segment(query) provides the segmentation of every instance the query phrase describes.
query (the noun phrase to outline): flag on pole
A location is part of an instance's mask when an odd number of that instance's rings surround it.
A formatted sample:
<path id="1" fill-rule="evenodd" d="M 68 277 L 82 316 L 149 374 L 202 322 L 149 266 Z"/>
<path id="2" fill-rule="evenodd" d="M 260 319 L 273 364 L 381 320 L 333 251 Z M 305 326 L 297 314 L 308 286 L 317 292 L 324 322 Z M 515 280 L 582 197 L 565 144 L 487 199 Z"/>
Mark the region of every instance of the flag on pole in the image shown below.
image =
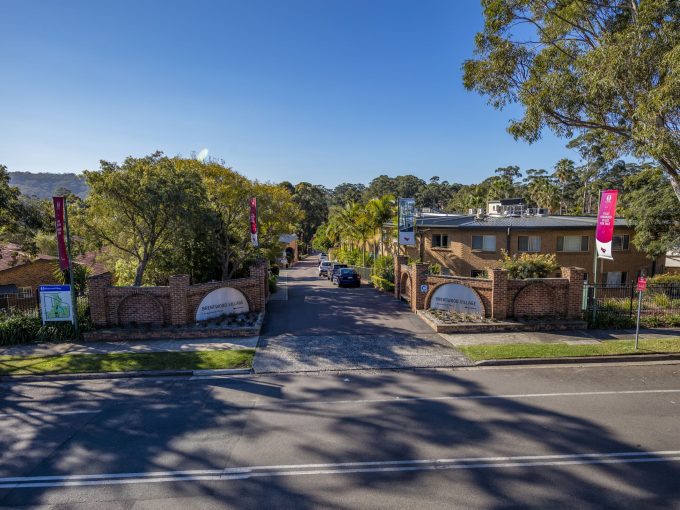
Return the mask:
<path id="1" fill-rule="evenodd" d="M 615 220 L 615 216 L 618 190 L 606 190 L 602 192 L 599 208 L 596 231 L 596 243 L 597 257 L 604 259 L 613 260 L 612 253 L 612 243 Z"/>
<path id="2" fill-rule="evenodd" d="M 60 269 L 64 271 L 69 269 L 69 259 L 65 239 L 65 197 L 53 197 L 53 201 L 55 216 L 55 225 L 58 253 Z"/>
<path id="3" fill-rule="evenodd" d="M 253 246 L 258 248 L 258 236 L 257 213 L 257 201 L 255 197 L 251 197 L 250 200 L 250 227 L 251 241 Z"/>

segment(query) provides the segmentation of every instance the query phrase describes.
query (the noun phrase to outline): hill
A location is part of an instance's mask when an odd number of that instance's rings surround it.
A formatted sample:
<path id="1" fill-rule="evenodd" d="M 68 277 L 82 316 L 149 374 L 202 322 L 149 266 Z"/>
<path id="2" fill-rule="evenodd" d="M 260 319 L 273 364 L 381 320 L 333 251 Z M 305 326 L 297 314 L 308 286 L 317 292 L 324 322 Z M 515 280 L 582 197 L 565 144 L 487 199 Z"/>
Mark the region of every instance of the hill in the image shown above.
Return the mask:
<path id="1" fill-rule="evenodd" d="M 35 196 L 39 198 L 49 198 L 55 195 L 59 190 L 63 189 L 68 190 L 77 195 L 83 198 L 88 194 L 88 187 L 81 176 L 71 173 L 51 173 L 13 172 L 9 172 L 10 180 L 11 185 L 19 188 L 22 193 L 28 196 Z"/>

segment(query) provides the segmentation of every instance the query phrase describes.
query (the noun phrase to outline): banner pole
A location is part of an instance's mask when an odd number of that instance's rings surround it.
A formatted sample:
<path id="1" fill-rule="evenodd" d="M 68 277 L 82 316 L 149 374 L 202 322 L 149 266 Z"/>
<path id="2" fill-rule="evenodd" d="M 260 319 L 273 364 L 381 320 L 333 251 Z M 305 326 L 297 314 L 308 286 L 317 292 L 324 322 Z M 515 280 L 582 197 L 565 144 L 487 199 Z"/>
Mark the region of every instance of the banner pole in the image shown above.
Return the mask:
<path id="1" fill-rule="evenodd" d="M 73 323 L 75 340 L 79 340 L 78 308 L 77 297 L 75 290 L 71 249 L 71 244 L 69 223 L 67 210 L 68 210 L 66 197 L 64 197 L 64 215 L 66 235 L 67 245 L 68 266 L 73 312 Z"/>

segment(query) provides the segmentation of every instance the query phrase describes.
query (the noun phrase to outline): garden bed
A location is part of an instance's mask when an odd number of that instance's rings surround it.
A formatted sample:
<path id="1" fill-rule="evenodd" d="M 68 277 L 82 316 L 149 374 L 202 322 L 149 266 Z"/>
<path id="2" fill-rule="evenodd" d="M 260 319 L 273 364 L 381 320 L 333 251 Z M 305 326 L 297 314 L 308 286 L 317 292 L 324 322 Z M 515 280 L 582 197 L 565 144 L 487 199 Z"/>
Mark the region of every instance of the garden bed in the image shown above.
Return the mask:
<path id="1" fill-rule="evenodd" d="M 528 320 L 511 320 L 501 321 L 486 317 L 470 314 L 464 314 L 431 309 L 417 312 L 417 313 L 430 327 L 438 333 L 450 334 L 455 333 L 485 333 L 501 331 L 532 331 L 578 329 L 586 329 L 587 323 L 581 320 L 570 320 L 547 317 Z"/>

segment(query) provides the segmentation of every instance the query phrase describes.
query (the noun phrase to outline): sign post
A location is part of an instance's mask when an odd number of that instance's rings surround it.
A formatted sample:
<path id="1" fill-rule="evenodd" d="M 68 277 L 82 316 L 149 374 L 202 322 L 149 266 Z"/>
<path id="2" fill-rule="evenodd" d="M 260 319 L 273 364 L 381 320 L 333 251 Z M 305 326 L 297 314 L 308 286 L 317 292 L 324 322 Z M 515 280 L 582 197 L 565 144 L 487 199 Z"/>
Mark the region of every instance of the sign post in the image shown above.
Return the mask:
<path id="1" fill-rule="evenodd" d="M 597 302 L 596 295 L 600 269 L 602 264 L 601 259 L 613 260 L 612 253 L 612 241 L 615 222 L 616 206 L 618 194 L 618 190 L 601 190 L 596 229 L 595 240 L 596 242 L 594 260 L 593 315 L 593 322 L 596 318 L 597 310 Z"/>
<path id="2" fill-rule="evenodd" d="M 644 290 L 646 290 L 647 280 L 645 276 L 640 276 L 637 281 L 638 300 L 637 319 L 636 323 L 635 346 L 635 350 L 638 351 L 639 337 L 639 331 L 641 311 L 642 295 Z"/>
<path id="3" fill-rule="evenodd" d="M 256 197 L 251 197 L 249 201 L 250 203 L 250 225 L 251 243 L 256 249 L 259 245 L 258 238 L 258 232 L 257 209 L 257 201 Z"/>
<path id="4" fill-rule="evenodd" d="M 55 227 L 56 233 L 60 267 L 62 271 L 67 270 L 69 275 L 72 317 L 72 321 L 74 328 L 74 336 L 77 341 L 79 338 L 79 332 L 76 291 L 75 290 L 71 251 L 70 231 L 69 227 L 66 197 L 53 197 L 53 201 L 55 213 Z M 64 233 L 66 238 L 64 241 Z"/>
<path id="5" fill-rule="evenodd" d="M 411 198 L 400 198 L 399 201 L 398 227 L 399 245 L 410 246 L 415 246 L 415 199 Z"/>

